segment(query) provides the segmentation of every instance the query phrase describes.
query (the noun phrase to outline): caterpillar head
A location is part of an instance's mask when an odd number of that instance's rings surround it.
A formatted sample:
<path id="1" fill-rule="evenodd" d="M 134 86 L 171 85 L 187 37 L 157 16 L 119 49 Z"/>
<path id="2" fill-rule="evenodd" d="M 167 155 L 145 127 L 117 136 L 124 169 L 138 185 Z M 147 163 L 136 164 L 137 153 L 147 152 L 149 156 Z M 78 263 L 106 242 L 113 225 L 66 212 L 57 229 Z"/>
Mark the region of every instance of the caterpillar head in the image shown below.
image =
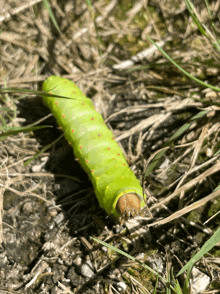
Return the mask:
<path id="1" fill-rule="evenodd" d="M 125 217 L 129 217 L 130 215 L 134 215 L 133 216 L 138 214 L 141 208 L 141 203 L 140 199 L 137 195 L 132 193 L 128 193 L 120 197 L 116 205 L 116 209 L 119 214 Z"/>

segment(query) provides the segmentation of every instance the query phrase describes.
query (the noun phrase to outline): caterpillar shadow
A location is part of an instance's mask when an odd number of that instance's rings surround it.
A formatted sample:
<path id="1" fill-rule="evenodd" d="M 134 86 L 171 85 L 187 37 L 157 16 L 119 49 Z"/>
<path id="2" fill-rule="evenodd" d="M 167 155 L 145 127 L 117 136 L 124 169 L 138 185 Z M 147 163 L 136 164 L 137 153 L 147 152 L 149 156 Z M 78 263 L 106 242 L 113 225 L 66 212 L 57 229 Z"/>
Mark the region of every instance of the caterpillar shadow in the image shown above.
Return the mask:
<path id="1" fill-rule="evenodd" d="M 49 156 L 44 169 L 54 175 L 54 182 L 46 178 L 46 182 L 47 190 L 51 191 L 56 197 L 56 204 L 60 205 L 68 221 L 68 226 L 72 235 L 85 235 L 100 232 L 106 225 L 112 227 L 115 223 L 114 217 L 109 217 L 104 210 L 100 208 L 91 183 L 88 177 L 74 156 L 73 151 L 63 136 L 59 141 L 54 144 L 51 148 L 47 150 Z M 25 118 L 25 125 L 33 124 L 35 122 L 47 116 L 50 112 L 43 104 L 41 98 L 38 98 L 21 100 L 18 105 L 19 111 L 19 117 Z M 55 120 L 51 115 L 37 125 L 48 125 L 53 127 L 47 128 L 34 131 L 34 136 L 43 148 L 54 142 L 62 133 L 58 128 Z"/>

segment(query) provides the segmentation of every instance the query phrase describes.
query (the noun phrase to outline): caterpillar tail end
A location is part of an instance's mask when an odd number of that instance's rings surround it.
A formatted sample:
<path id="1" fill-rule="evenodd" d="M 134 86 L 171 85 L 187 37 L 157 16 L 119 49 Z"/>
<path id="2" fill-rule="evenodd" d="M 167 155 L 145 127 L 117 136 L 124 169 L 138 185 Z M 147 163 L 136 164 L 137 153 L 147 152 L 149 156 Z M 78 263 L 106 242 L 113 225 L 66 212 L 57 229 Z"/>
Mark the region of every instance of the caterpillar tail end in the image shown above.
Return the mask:
<path id="1" fill-rule="evenodd" d="M 141 208 L 141 203 L 140 199 L 137 195 L 132 193 L 129 193 L 124 195 L 119 198 L 116 205 L 116 209 L 119 214 L 123 216 L 128 216 L 133 215 L 133 216 L 138 214 Z"/>

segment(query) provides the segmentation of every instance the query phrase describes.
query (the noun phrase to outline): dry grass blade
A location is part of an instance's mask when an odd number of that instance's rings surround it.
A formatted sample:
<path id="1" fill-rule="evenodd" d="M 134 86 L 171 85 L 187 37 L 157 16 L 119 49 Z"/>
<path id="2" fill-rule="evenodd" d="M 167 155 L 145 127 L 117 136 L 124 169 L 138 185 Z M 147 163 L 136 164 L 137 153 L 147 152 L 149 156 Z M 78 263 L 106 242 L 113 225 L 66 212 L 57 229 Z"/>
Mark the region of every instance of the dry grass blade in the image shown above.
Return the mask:
<path id="1" fill-rule="evenodd" d="M 1 190 L 3 190 L 2 187 L 0 191 L 2 192 L 1 194 L 0 192 L 0 244 L 1 244 L 3 240 L 2 225 L 3 211 L 3 191 Z"/>
<path id="2" fill-rule="evenodd" d="M 58 281 L 58 286 L 64 291 L 61 293 L 65 294 L 67 293 L 70 294 L 74 294 L 74 292 L 73 292 L 63 284 L 62 283 Z"/>
<path id="3" fill-rule="evenodd" d="M 32 192 L 35 188 L 31 188 L 22 193 L 23 192 L 18 191 L 14 189 L 9 186 L 1 184 L 0 185 L 0 186 L 6 190 L 6 189 L 10 191 L 19 196 L 27 197 L 28 196 L 32 196 L 38 198 L 43 201 L 47 203 L 48 204 L 53 206 L 53 203 L 44 198 L 37 194 Z M 10 186 L 10 183 L 9 184 Z"/>
<path id="4" fill-rule="evenodd" d="M 174 213 L 170 216 L 164 219 L 153 223 L 147 226 L 149 227 L 158 225 L 162 225 L 172 221 L 180 217 L 189 212 L 198 208 L 199 208 L 204 205 L 209 201 L 219 196 L 220 194 L 220 190 L 218 190 L 214 192 L 200 200 L 199 200 L 188 206 Z"/>
<path id="5" fill-rule="evenodd" d="M 202 128 L 202 131 L 199 137 L 199 138 L 196 143 L 195 148 L 193 152 L 193 154 L 191 158 L 191 168 L 194 167 L 195 164 L 199 154 L 199 152 L 201 152 L 202 145 L 206 136 L 207 136 L 208 131 L 208 127 L 209 127 L 207 124 L 206 126 Z"/>
<path id="6" fill-rule="evenodd" d="M 129 60 L 127 60 L 123 61 L 118 64 L 115 64 L 113 67 L 113 69 L 118 70 L 124 70 L 133 66 L 137 63 L 147 58 L 153 57 L 151 56 L 158 50 L 156 46 L 152 46 L 138 53 Z M 156 42 L 157 46 L 162 47 L 165 45 L 165 41 L 161 40 L 163 41 Z"/>
<path id="7" fill-rule="evenodd" d="M 213 166 L 205 171 L 200 175 L 195 178 L 184 185 L 176 190 L 170 195 L 158 203 L 153 205 L 151 208 L 151 210 L 153 210 L 167 203 L 173 198 L 179 194 L 183 192 L 185 192 L 190 188 L 194 186 L 202 180 L 203 180 L 209 176 L 219 171 L 220 167 L 220 161 L 216 161 L 218 162 Z"/>
<path id="8" fill-rule="evenodd" d="M 167 119 L 168 116 L 170 116 L 170 113 L 166 114 L 164 114 L 154 115 L 142 121 L 128 131 L 127 131 L 120 135 L 116 137 L 116 141 L 121 141 L 121 140 L 129 137 L 136 133 L 144 130 L 154 124 L 155 121 L 157 121 L 161 122 Z"/>
<path id="9" fill-rule="evenodd" d="M 10 11 L 5 13 L 4 15 L 0 16 L 0 23 L 4 21 L 7 21 L 11 19 L 11 17 L 16 15 L 20 13 L 29 8 L 30 8 L 36 4 L 41 2 L 44 0 L 34 0 L 32 1 L 31 1 L 27 4 L 25 4 L 10 10 Z"/>

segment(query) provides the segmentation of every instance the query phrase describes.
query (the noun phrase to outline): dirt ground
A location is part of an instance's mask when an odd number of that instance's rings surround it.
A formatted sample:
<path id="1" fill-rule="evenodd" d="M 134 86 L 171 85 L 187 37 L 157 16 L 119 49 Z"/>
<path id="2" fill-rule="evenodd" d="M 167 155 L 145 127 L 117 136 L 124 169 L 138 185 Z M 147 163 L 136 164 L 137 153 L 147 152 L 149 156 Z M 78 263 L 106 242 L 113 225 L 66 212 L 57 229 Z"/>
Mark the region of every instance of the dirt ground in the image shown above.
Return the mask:
<path id="1" fill-rule="evenodd" d="M 220 55 L 214 44 L 220 31 L 219 21 L 220 1 L 209 1 L 211 20 L 204 1 L 193 1 L 199 18 L 210 33 L 205 37 L 194 23 L 184 1 L 158 0 L 115 0 L 83 1 L 53 0 L 49 2 L 41 0 L 1 0 L 0 5 L 0 83 L 3 88 L 17 87 L 13 92 L 1 93 L 0 103 L 1 132 L 14 130 L 8 137 L 0 137 L 0 220 L 2 215 L 0 258 L 0 293 L 38 293 L 42 294 L 73 293 L 153 293 L 156 277 L 137 263 L 96 242 L 93 237 L 115 246 L 156 270 L 166 279 L 171 268 L 175 275 L 216 231 L 219 221 L 219 196 L 212 191 L 219 185 L 219 151 L 220 144 L 219 129 L 219 97 L 217 92 L 188 78 L 162 55 L 148 40 L 147 34 L 174 59 L 183 69 L 199 79 L 215 87 L 219 87 Z M 41 91 L 43 81 L 51 75 L 62 76 L 74 81 L 93 102 L 97 110 L 103 115 L 126 156 L 131 168 L 142 182 L 148 201 L 139 216 L 126 219 L 109 216 L 100 208 L 89 179 L 75 159 L 71 148 L 63 138 L 53 143 L 62 134 L 50 112 L 43 104 L 40 95 L 19 93 L 18 88 Z M 195 265 L 209 280 L 209 293 L 220 293 L 219 244 Z M 25 131 L 25 127 L 32 124 L 51 127 Z M 158 282 L 156 293 L 166 293 L 164 283 Z M 157 161 L 157 153 L 163 148 L 163 156 Z M 181 286 L 184 281 L 184 275 L 179 278 Z M 200 199 L 201 205 L 191 208 Z M 22 131 L 14 132 L 15 128 L 23 127 Z"/>

